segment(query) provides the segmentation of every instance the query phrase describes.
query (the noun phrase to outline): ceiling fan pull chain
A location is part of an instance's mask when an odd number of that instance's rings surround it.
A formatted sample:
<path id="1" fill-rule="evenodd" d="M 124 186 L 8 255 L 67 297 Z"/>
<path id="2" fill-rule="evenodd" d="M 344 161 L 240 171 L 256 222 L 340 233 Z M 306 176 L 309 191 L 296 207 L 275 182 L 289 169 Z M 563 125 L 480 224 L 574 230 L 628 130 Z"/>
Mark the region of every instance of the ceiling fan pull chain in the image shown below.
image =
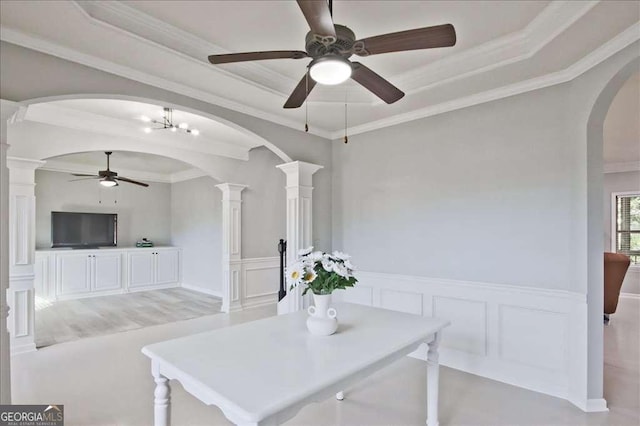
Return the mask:
<path id="1" fill-rule="evenodd" d="M 348 143 L 347 128 L 347 117 L 348 119 L 347 112 L 347 90 L 345 90 L 345 94 L 344 115 L 344 143 L 346 144 Z"/>
<path id="2" fill-rule="evenodd" d="M 308 71 L 305 77 L 306 92 L 305 103 L 305 132 L 309 132 L 308 119 L 308 96 L 309 92 L 308 85 L 309 74 Z"/>

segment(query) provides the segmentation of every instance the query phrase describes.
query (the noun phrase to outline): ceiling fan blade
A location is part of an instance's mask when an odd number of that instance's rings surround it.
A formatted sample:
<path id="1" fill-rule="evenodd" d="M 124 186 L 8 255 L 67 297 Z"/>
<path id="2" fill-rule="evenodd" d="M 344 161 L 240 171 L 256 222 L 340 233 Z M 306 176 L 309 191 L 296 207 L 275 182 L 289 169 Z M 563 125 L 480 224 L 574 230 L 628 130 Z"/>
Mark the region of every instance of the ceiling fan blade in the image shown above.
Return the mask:
<path id="1" fill-rule="evenodd" d="M 145 187 L 148 187 L 149 185 L 145 183 L 140 182 L 124 177 L 119 176 L 117 177 L 113 177 L 114 180 L 121 181 L 129 183 L 134 184 Z"/>
<path id="2" fill-rule="evenodd" d="M 351 78 L 373 93 L 388 104 L 394 103 L 403 97 L 405 94 L 385 79 L 367 67 L 360 63 L 356 62 L 352 62 L 352 73 Z"/>
<path id="3" fill-rule="evenodd" d="M 449 24 L 416 29 L 381 35 L 362 39 L 357 41 L 354 45 L 354 53 L 360 56 L 364 56 L 384 53 L 453 46 L 456 42 L 456 33 L 453 25 Z"/>
<path id="4" fill-rule="evenodd" d="M 297 108 L 301 106 L 304 102 L 316 84 L 316 82 L 310 77 L 308 71 L 300 81 L 293 91 L 288 99 L 284 105 L 284 108 Z"/>
<path id="5" fill-rule="evenodd" d="M 336 39 L 336 34 L 334 25 L 328 3 L 324 0 L 296 0 L 313 34 L 325 38 L 328 43 L 333 43 Z"/>
<path id="6" fill-rule="evenodd" d="M 69 180 L 69 182 L 80 181 L 87 180 L 100 179 L 102 178 L 98 176 L 84 175 L 80 175 L 83 176 L 92 176 L 90 177 L 84 177 L 82 178 Z"/>
<path id="7" fill-rule="evenodd" d="M 97 175 L 87 174 L 72 173 L 72 176 L 83 177 L 91 177 L 98 178 L 101 177 Z"/>
<path id="8" fill-rule="evenodd" d="M 280 51 L 273 51 L 251 52 L 242 53 L 224 54 L 212 55 L 208 56 L 209 62 L 213 64 L 219 64 L 239 62 L 250 61 L 276 59 L 300 59 L 308 57 L 307 53 L 303 51 L 287 51 L 284 50 Z"/>

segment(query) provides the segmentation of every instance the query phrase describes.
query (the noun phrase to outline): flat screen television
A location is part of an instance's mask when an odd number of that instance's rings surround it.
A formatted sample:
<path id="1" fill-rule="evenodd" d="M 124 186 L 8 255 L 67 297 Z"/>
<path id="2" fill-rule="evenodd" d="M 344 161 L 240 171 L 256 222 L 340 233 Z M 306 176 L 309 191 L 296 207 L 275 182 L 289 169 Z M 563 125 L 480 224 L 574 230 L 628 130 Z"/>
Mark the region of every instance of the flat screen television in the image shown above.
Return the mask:
<path id="1" fill-rule="evenodd" d="M 89 248 L 112 246 L 117 246 L 117 214 L 95 213 L 60 212 L 52 212 L 51 217 L 52 247 Z"/>

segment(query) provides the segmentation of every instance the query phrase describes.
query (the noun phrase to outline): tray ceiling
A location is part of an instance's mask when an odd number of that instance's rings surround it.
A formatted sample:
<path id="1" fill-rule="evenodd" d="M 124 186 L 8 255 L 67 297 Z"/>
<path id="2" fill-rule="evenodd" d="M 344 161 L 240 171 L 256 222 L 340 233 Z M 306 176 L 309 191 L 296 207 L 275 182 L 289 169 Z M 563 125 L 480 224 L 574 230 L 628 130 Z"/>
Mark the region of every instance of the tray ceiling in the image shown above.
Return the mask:
<path id="1" fill-rule="evenodd" d="M 637 2 L 619 1 L 539 1 L 523 2 L 501 1 L 451 2 L 407 1 L 336 1 L 334 5 L 335 22 L 349 25 L 360 37 L 443 23 L 454 23 L 458 34 L 458 44 L 452 48 L 386 54 L 362 59 L 362 63 L 370 67 L 407 93 L 405 98 L 393 105 L 386 105 L 354 83 L 333 87 L 317 87 L 309 98 L 310 132 L 336 139 L 343 132 L 345 96 L 349 105 L 349 132 L 357 133 L 492 100 L 570 80 L 640 38 L 640 12 Z M 207 54 L 264 49 L 301 49 L 307 28 L 303 16 L 293 1 L 223 1 L 27 2 L 5 1 L 0 3 L 1 39 L 38 50 L 299 129 L 304 127 L 304 109 L 284 110 L 282 105 L 305 70 L 306 60 L 286 60 L 212 66 L 206 60 Z"/>

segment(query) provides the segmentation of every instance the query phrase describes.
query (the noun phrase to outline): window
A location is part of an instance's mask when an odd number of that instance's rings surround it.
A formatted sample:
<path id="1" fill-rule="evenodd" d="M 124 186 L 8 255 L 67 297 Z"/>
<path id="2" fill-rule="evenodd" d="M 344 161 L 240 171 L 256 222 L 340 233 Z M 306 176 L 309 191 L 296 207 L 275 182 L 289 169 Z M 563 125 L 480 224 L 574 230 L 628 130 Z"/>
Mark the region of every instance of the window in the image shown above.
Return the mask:
<path id="1" fill-rule="evenodd" d="M 613 241 L 616 252 L 628 255 L 631 259 L 632 265 L 640 265 L 640 193 L 619 193 L 613 195 L 615 206 L 615 219 Z"/>

